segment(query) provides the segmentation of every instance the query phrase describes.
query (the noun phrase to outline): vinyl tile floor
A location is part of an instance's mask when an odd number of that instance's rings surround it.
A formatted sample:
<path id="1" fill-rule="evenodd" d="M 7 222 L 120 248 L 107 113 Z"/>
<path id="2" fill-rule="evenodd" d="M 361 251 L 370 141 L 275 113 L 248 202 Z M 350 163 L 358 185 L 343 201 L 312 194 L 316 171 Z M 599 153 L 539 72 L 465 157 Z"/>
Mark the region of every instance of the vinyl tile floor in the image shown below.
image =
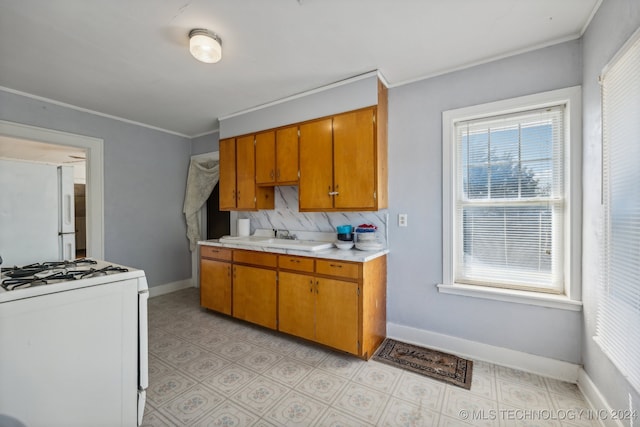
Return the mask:
<path id="1" fill-rule="evenodd" d="M 472 388 L 467 390 L 373 361 L 366 361 L 199 308 L 199 289 L 189 288 L 149 300 L 149 370 L 150 378 L 143 426 L 224 426 L 228 427 L 307 426 L 485 426 L 597 426 L 593 412 L 576 385 L 480 361 L 474 361 Z"/>

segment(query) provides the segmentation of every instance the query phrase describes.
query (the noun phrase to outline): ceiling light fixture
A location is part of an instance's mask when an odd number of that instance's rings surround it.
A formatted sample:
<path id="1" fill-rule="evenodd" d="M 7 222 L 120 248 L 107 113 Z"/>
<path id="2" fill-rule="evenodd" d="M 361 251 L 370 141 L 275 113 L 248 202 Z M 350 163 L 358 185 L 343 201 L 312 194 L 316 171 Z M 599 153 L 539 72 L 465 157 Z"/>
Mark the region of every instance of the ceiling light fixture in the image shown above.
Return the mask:
<path id="1" fill-rule="evenodd" d="M 219 36 L 209 30 L 203 29 L 194 29 L 190 31 L 189 36 L 190 40 L 189 49 L 193 57 L 202 62 L 209 63 L 215 63 L 221 60 L 222 56 L 222 42 Z"/>

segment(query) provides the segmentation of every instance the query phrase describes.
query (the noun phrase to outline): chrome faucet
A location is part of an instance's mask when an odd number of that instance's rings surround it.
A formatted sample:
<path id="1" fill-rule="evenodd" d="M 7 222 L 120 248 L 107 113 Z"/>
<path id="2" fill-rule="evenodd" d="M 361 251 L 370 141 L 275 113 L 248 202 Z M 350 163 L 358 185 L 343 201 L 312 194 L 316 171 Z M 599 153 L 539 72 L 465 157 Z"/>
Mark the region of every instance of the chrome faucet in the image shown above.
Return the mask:
<path id="1" fill-rule="evenodd" d="M 297 238 L 296 234 L 291 234 L 289 230 L 283 229 L 276 229 L 275 232 L 275 237 L 277 238 L 291 240 L 296 240 Z"/>

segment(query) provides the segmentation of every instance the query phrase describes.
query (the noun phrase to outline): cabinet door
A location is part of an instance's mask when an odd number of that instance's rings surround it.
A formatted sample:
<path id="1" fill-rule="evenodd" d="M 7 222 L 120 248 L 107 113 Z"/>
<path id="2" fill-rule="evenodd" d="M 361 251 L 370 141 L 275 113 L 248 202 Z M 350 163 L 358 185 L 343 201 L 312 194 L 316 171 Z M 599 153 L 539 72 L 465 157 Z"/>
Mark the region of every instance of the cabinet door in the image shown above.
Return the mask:
<path id="1" fill-rule="evenodd" d="M 226 262 L 217 261 L 205 259 L 201 259 L 200 280 L 200 300 L 201 306 L 213 310 L 230 315 L 231 311 L 231 264 Z"/>
<path id="2" fill-rule="evenodd" d="M 219 140 L 220 161 L 219 166 L 220 170 L 219 185 L 219 204 L 220 210 L 230 210 L 235 209 L 236 205 L 236 146 L 234 138 Z"/>
<path id="3" fill-rule="evenodd" d="M 315 340 L 315 281 L 314 277 L 307 275 L 284 272 L 280 272 L 278 289 L 279 295 L 278 305 L 279 309 L 279 323 L 278 328 L 280 331 L 311 340 Z"/>
<path id="4" fill-rule="evenodd" d="M 251 210 L 255 209 L 256 203 L 255 174 L 255 157 L 254 136 L 250 135 L 244 137 L 236 138 L 236 177 L 237 181 L 236 202 L 236 207 L 240 210 Z"/>
<path id="5" fill-rule="evenodd" d="M 300 163 L 299 196 L 299 204 L 300 210 L 318 210 L 331 209 L 333 205 L 333 197 L 331 193 L 333 189 L 333 166 L 332 119 L 330 118 L 300 125 L 299 153 Z"/>
<path id="6" fill-rule="evenodd" d="M 241 319 L 267 327 L 272 329 L 276 329 L 276 318 L 277 308 L 276 303 L 277 299 L 276 272 L 273 270 L 244 266 L 233 265 L 233 316 Z"/>
<path id="7" fill-rule="evenodd" d="M 334 116 L 333 121 L 334 176 L 335 198 L 335 209 L 362 209 L 375 207 L 376 155 L 374 133 L 374 109 L 366 109 Z"/>
<path id="8" fill-rule="evenodd" d="M 316 279 L 316 340 L 320 343 L 354 354 L 358 354 L 358 284 L 355 283 L 322 278 L 324 279 Z"/>
<path id="9" fill-rule="evenodd" d="M 275 132 L 271 131 L 257 134 L 255 144 L 256 166 L 256 184 L 267 184 L 274 183 L 276 179 L 276 145 Z"/>
<path id="10" fill-rule="evenodd" d="M 277 184 L 290 183 L 297 183 L 299 166 L 298 159 L 299 155 L 298 146 L 298 126 L 294 126 L 282 129 L 279 129 L 276 133 L 276 147 L 277 151 L 276 159 L 277 159 L 275 175 Z"/>

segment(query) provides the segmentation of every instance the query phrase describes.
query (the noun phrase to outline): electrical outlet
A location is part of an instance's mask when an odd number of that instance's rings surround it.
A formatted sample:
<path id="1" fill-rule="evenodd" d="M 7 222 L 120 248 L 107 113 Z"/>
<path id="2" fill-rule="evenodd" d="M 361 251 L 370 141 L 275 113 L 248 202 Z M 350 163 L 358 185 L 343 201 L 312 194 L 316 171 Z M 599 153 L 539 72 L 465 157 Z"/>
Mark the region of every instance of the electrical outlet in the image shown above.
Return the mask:
<path id="1" fill-rule="evenodd" d="M 401 227 L 407 227 L 408 225 L 408 215 L 406 214 L 399 214 L 398 217 L 398 226 Z"/>

